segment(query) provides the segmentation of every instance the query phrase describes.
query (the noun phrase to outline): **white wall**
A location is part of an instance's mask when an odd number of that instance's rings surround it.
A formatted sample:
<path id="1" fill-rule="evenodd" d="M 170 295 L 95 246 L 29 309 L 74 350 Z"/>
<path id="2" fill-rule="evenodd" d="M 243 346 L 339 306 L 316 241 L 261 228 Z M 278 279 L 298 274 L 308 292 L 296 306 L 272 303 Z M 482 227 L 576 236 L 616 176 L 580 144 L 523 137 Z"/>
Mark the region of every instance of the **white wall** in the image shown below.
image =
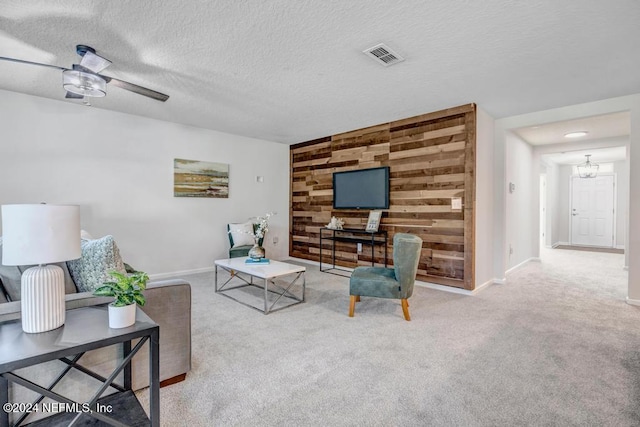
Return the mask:
<path id="1" fill-rule="evenodd" d="M 629 162 L 627 158 L 623 161 L 614 162 L 614 171 L 616 174 L 616 199 L 617 203 L 616 210 L 616 240 L 615 245 L 619 248 L 624 248 L 626 243 L 627 231 L 628 205 L 629 179 Z"/>
<path id="2" fill-rule="evenodd" d="M 478 287 L 490 281 L 495 277 L 493 273 L 493 200 L 494 191 L 493 184 L 494 163 L 493 159 L 494 121 L 484 110 L 477 108 L 476 121 L 476 186 L 475 225 L 476 232 L 475 245 L 475 286 Z"/>
<path id="3" fill-rule="evenodd" d="M 211 267 L 214 259 L 228 257 L 227 223 L 244 221 L 272 210 L 279 212 L 272 220 L 265 246 L 269 257 L 284 258 L 288 255 L 289 149 L 287 145 L 218 132 L 0 90 L 0 204 L 49 202 L 81 205 L 81 226 L 95 236 L 114 235 L 125 261 L 151 274 L 193 270 Z M 230 194 L 228 199 L 190 198 L 173 198 L 173 158 L 182 158 L 230 164 Z M 256 183 L 255 175 L 264 176 L 264 183 Z M 272 244 L 275 235 L 280 239 L 277 245 Z"/>
<path id="4" fill-rule="evenodd" d="M 540 218 L 537 213 L 539 201 L 534 199 L 534 186 L 539 187 L 539 164 L 534 165 L 532 147 L 512 132 L 506 132 L 506 214 L 507 270 L 537 255 L 536 248 L 539 243 L 538 232 L 538 226 L 532 223 Z M 508 191 L 510 182 L 514 184 L 516 189 L 512 192 Z M 535 197 L 539 197 L 537 191 Z"/>

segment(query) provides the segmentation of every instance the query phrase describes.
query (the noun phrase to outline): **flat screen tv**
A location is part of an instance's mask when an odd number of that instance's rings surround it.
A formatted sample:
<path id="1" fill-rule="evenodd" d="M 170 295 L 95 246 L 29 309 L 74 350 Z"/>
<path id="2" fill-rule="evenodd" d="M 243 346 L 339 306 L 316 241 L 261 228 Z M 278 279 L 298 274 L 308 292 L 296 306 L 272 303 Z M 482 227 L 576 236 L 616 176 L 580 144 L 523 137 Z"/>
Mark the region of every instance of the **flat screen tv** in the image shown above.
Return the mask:
<path id="1" fill-rule="evenodd" d="M 389 209 L 389 167 L 379 167 L 368 169 L 339 172 L 333 173 L 333 208 L 338 209 Z"/>

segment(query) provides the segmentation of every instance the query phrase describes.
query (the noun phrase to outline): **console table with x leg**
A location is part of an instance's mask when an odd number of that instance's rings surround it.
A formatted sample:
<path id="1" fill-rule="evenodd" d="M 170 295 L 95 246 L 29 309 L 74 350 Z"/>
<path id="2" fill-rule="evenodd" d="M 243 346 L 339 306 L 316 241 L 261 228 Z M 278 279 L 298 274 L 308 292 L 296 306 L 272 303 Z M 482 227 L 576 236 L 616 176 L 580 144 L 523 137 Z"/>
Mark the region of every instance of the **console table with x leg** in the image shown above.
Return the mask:
<path id="1" fill-rule="evenodd" d="M 4 410 L 0 413 L 0 427 L 19 426 L 27 419 L 30 412 L 61 412 L 50 417 L 35 421 L 32 425 L 73 425 L 94 424 L 94 418 L 101 422 L 116 426 L 149 425 L 159 427 L 159 326 L 137 307 L 135 325 L 126 328 L 112 329 L 108 327 L 108 314 L 106 306 L 95 306 L 67 310 L 65 323 L 62 327 L 47 332 L 31 334 L 23 332 L 20 321 L 11 321 L 0 324 L 0 402 Z M 150 389 L 149 396 L 149 419 L 131 389 L 131 359 L 148 340 L 149 344 Z M 76 402 L 52 390 L 72 368 L 103 382 L 94 395 L 84 402 Z M 84 353 L 91 350 L 122 343 L 123 359 L 107 378 L 100 375 L 80 365 L 79 361 Z M 16 373 L 15 370 L 58 359 L 66 365 L 57 378 L 47 385 L 40 385 Z M 10 382 L 34 391 L 41 397 L 32 402 L 10 402 L 8 388 Z M 103 394 L 110 387 L 120 392 L 101 398 Z M 123 384 L 117 384 L 114 380 L 123 372 Z M 140 339 L 132 350 L 130 341 L 134 339 Z M 57 403 L 45 403 L 44 397 L 51 399 Z M 9 413 L 13 413 L 16 419 L 10 420 Z"/>

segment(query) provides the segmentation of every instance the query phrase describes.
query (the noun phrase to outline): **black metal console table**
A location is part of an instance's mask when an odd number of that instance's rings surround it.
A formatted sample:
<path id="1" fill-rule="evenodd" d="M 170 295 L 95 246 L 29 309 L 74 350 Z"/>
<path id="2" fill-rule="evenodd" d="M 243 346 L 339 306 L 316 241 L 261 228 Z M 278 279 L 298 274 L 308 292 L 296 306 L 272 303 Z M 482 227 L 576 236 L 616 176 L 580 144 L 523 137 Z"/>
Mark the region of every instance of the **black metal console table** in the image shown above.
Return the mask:
<path id="1" fill-rule="evenodd" d="M 126 328 L 112 329 L 108 327 L 107 306 L 95 306 L 67 310 L 65 323 L 62 327 L 48 332 L 29 334 L 23 332 L 20 321 L 11 321 L 0 324 L 0 403 L 3 407 L 0 417 L 0 427 L 10 426 L 9 413 L 16 413 L 12 425 L 21 425 L 30 412 L 54 412 L 62 407 L 64 412 L 36 421 L 32 425 L 73 425 L 94 424 L 94 418 L 104 423 L 116 426 L 150 425 L 154 427 L 160 425 L 159 418 L 159 326 L 137 307 L 135 325 Z M 131 359 L 148 340 L 149 344 L 150 393 L 149 398 L 149 419 L 131 389 Z M 72 368 L 103 382 L 102 386 L 85 402 L 76 402 L 52 390 Z M 78 361 L 86 351 L 121 343 L 123 350 L 123 359 L 107 379 L 80 365 Z M 15 370 L 57 359 L 66 365 L 57 378 L 47 385 L 41 386 L 15 373 Z M 10 402 L 8 390 L 9 381 L 34 391 L 41 396 L 33 402 Z M 101 399 L 102 394 L 110 387 L 118 391 Z M 114 382 L 120 372 L 124 372 L 123 385 Z M 130 341 L 134 339 L 140 339 L 132 350 Z M 44 396 L 54 400 L 55 404 L 43 400 Z"/>
<path id="2" fill-rule="evenodd" d="M 336 267 L 335 242 L 347 242 L 371 246 L 371 265 L 375 266 L 374 245 L 384 245 L 384 266 L 387 267 L 387 231 L 383 230 L 375 231 L 368 231 L 360 229 L 352 229 L 348 228 L 338 229 L 320 228 L 320 272 L 333 272 L 330 270 L 335 270 L 350 271 Z M 332 241 L 332 267 L 323 269 L 322 262 L 323 240 Z"/>

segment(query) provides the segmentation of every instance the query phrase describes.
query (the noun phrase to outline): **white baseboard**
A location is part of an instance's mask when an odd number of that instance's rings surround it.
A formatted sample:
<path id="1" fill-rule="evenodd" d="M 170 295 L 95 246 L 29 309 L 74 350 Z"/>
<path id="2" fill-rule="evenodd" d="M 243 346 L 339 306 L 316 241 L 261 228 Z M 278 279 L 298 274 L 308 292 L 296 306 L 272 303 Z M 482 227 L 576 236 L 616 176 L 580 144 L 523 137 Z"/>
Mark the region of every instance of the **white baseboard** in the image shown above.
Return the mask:
<path id="1" fill-rule="evenodd" d="M 541 262 L 541 259 L 537 257 L 532 257 L 512 267 L 505 272 L 505 276 L 514 271 L 529 263 L 530 262 Z"/>
<path id="2" fill-rule="evenodd" d="M 557 242 L 553 244 L 552 247 L 555 248 L 561 245 L 569 246 L 572 244 L 569 242 Z"/>
<path id="3" fill-rule="evenodd" d="M 415 282 L 416 286 L 419 286 L 442 291 L 464 295 L 473 296 L 493 284 L 500 284 L 505 283 L 499 279 L 494 279 L 489 280 L 482 284 L 478 286 L 473 290 L 469 290 L 427 282 L 417 281 Z"/>
<path id="4" fill-rule="evenodd" d="M 165 273 L 161 273 L 153 274 L 149 275 L 151 280 L 155 280 L 171 278 L 175 278 L 176 276 L 180 276 L 194 274 L 202 273 L 211 272 L 215 271 L 215 266 L 210 266 L 212 267 L 207 267 L 190 270 L 185 270 L 173 272 Z"/>
<path id="5" fill-rule="evenodd" d="M 636 306 L 640 306 L 640 300 L 635 299 L 631 299 L 628 297 L 626 297 L 626 300 L 627 304 L 633 305 Z"/>

